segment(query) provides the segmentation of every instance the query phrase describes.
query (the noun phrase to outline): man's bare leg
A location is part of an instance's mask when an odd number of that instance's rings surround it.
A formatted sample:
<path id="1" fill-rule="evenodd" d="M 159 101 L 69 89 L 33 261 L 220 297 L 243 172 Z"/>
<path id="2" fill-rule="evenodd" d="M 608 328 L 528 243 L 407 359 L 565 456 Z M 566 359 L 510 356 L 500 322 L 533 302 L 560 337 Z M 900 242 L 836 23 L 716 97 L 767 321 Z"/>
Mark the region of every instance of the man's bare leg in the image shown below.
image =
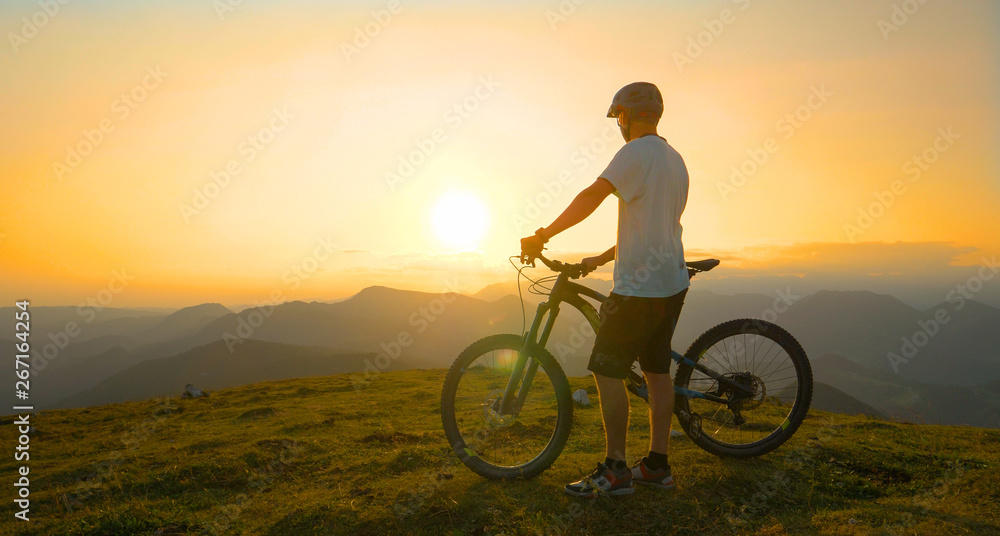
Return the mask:
<path id="1" fill-rule="evenodd" d="M 650 451 L 667 454 L 672 415 L 674 406 L 674 386 L 669 373 L 649 373 L 643 372 L 648 388 L 650 428 Z M 602 408 L 604 403 L 602 397 Z"/>
<path id="2" fill-rule="evenodd" d="M 600 464 L 594 473 L 566 485 L 565 490 L 570 495 L 581 497 L 595 497 L 602 494 L 617 495 L 632 494 L 635 490 L 633 471 L 628 468 L 625 458 L 626 440 L 629 412 L 629 400 L 624 380 L 607 377 L 595 373 L 606 436 L 607 448 L 606 454 L 609 459 Z"/>
<path id="3" fill-rule="evenodd" d="M 612 459 L 625 461 L 626 443 L 629 415 L 629 401 L 627 391 L 625 387 L 624 380 L 607 377 L 595 373 L 606 436 L 607 448 L 607 457 Z"/>

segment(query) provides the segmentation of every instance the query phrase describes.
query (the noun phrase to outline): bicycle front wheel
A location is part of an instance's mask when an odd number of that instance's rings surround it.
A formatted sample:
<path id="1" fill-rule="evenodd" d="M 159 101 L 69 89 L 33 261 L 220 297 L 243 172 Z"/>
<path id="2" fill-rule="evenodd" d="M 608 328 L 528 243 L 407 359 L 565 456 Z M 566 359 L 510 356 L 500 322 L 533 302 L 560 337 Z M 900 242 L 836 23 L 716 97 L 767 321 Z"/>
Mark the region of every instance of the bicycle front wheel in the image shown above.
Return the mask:
<path id="1" fill-rule="evenodd" d="M 686 433 L 697 445 L 716 455 L 743 458 L 762 455 L 778 447 L 795 432 L 805 417 L 811 401 L 813 383 L 811 367 L 803 348 L 790 333 L 775 324 L 757 319 L 739 319 L 718 325 L 702 334 L 687 350 L 685 357 L 692 362 L 699 363 L 741 387 L 736 389 L 729 382 L 722 382 L 686 363 L 678 367 L 675 385 L 698 393 L 691 396 L 676 395 L 675 411 Z M 698 397 L 709 395 L 727 400 L 726 404 Z"/>
<path id="2" fill-rule="evenodd" d="M 454 451 L 465 465 L 485 478 L 508 480 L 534 477 L 546 470 L 556 459 L 565 445 L 572 425 L 572 403 L 568 379 L 553 356 L 543 348 L 535 347 L 530 350 L 521 377 L 517 379 L 515 392 L 523 392 L 523 401 L 507 415 L 500 411 L 503 394 L 521 354 L 522 336 L 505 334 L 486 337 L 472 344 L 461 353 L 449 370 L 442 393 L 441 410 L 445 434 Z"/>

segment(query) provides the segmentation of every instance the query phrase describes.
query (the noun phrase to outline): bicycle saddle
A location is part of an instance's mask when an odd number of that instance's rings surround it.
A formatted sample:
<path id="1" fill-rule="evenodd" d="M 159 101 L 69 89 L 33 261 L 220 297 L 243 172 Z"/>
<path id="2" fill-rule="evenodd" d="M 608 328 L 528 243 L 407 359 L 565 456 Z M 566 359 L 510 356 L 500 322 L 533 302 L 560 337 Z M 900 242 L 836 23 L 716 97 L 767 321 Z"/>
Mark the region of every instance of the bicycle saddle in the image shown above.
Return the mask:
<path id="1" fill-rule="evenodd" d="M 706 260 L 695 261 L 686 263 L 687 267 L 701 272 L 710 270 L 719 265 L 720 261 L 717 259 L 704 259 Z"/>

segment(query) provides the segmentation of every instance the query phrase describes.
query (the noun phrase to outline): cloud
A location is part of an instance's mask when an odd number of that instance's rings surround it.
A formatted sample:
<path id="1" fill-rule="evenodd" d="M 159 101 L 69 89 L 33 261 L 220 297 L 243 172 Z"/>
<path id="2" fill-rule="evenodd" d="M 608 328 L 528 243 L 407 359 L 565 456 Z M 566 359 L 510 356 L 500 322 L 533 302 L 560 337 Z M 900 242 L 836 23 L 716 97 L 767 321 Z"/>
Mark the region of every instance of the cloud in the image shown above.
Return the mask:
<path id="1" fill-rule="evenodd" d="M 828 243 L 805 243 L 776 246 L 756 246 L 726 253 L 728 260 L 710 273 L 698 277 L 697 288 L 723 293 L 754 292 L 771 292 L 778 288 L 792 287 L 798 293 L 807 294 L 823 290 L 863 290 L 892 295 L 919 308 L 927 308 L 945 301 L 948 292 L 975 274 L 985 258 L 992 257 L 994 253 L 949 242 L 870 242 L 854 244 Z M 996 306 L 1000 306 L 1000 281 L 985 287 L 975 299 Z"/>
<path id="2" fill-rule="evenodd" d="M 734 268 L 740 275 L 806 274 L 838 274 L 844 276 L 860 276 L 876 274 L 890 274 L 904 276 L 926 276 L 939 275 L 950 266 L 956 266 L 959 259 L 975 252 L 977 248 L 961 246 L 948 242 L 868 242 L 855 244 L 841 243 L 805 243 L 781 246 L 753 246 L 726 255 L 733 260 Z"/>

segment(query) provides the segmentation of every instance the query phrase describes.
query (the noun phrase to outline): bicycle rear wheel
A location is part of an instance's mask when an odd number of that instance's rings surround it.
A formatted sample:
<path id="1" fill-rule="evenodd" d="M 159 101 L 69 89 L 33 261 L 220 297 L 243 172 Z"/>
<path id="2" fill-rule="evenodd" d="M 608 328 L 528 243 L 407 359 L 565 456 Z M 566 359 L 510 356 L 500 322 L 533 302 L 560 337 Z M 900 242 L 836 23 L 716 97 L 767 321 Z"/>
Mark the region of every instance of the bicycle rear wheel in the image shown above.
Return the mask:
<path id="1" fill-rule="evenodd" d="M 689 365 L 682 364 L 678 367 L 675 386 L 728 399 L 728 404 L 677 394 L 675 402 L 675 411 L 685 431 L 694 442 L 707 451 L 716 455 L 742 458 L 758 456 L 775 449 L 793 435 L 805 417 L 811 402 L 813 382 L 811 368 L 804 350 L 791 334 L 775 324 L 757 319 L 740 319 L 726 322 L 709 329 L 692 344 L 684 356 L 690 361 L 699 363 L 746 388 L 750 394 L 742 394 Z"/>
<path id="2" fill-rule="evenodd" d="M 465 465 L 478 474 L 487 478 L 508 480 L 535 477 L 553 464 L 565 445 L 572 425 L 572 402 L 568 380 L 553 356 L 543 348 L 531 348 L 523 377 L 535 370 L 522 405 L 507 415 L 500 415 L 500 405 L 504 391 L 520 353 L 522 336 L 505 334 L 486 337 L 472 344 L 461 353 L 449 370 L 442 392 L 441 411 L 445 434 L 454 451 Z"/>

